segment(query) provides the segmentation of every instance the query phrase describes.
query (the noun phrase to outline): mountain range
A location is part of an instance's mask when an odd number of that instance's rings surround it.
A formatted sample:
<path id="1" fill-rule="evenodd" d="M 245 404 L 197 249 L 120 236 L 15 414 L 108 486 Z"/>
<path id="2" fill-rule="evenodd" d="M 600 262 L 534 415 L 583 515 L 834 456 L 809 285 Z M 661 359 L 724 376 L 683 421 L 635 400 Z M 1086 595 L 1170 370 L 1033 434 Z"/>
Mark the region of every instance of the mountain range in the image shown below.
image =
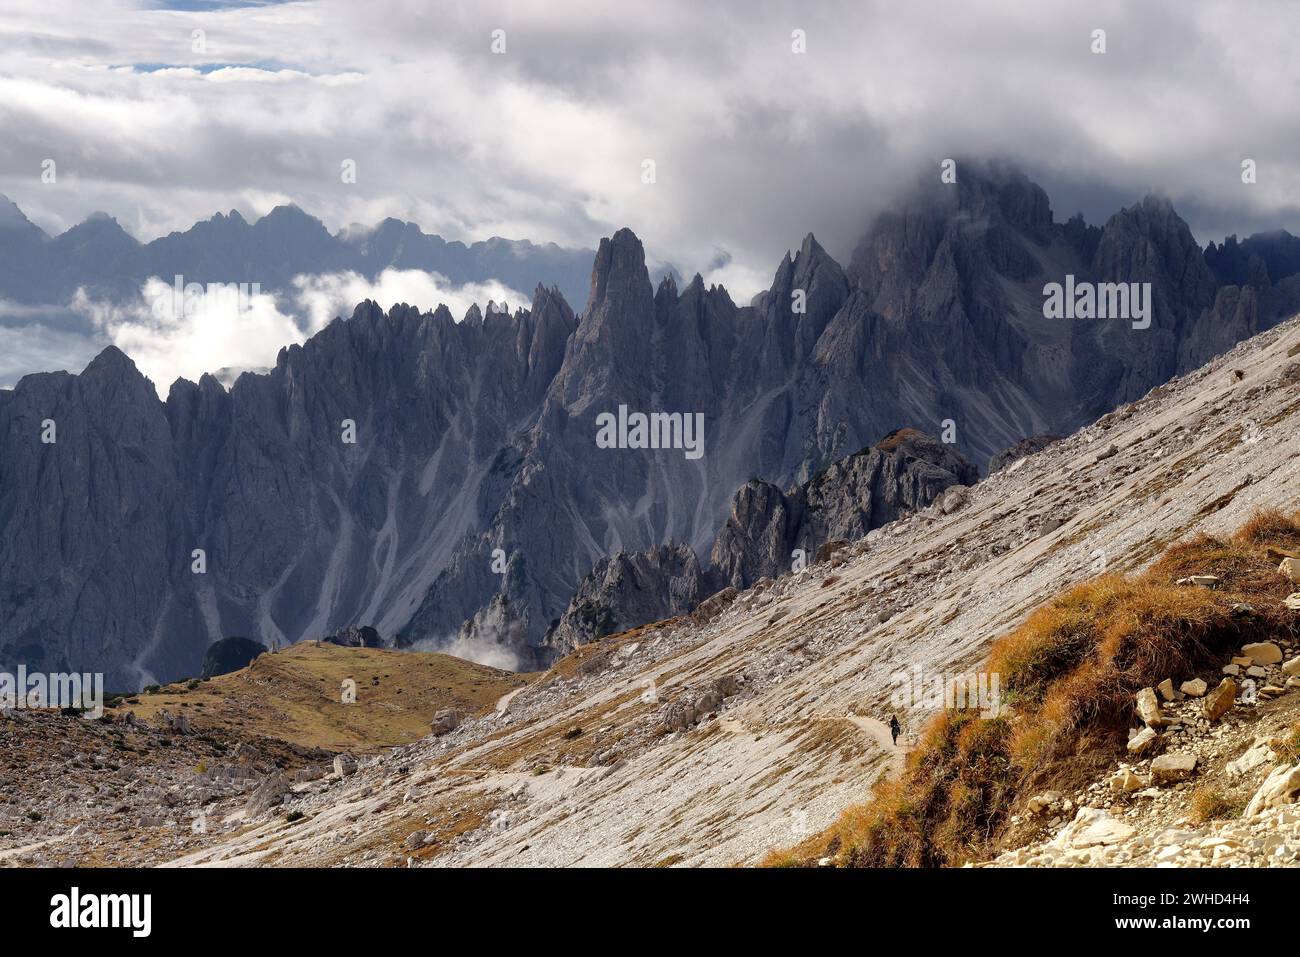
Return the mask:
<path id="1" fill-rule="evenodd" d="M 455 284 L 495 280 L 510 288 L 528 290 L 541 280 L 554 285 L 576 302 L 585 292 L 592 251 L 498 238 L 467 244 L 424 233 L 417 224 L 388 217 L 371 228 L 352 227 L 332 234 L 320 220 L 292 204 L 279 206 L 250 224 L 237 210 L 217 214 L 183 232 L 174 232 L 144 244 L 135 239 L 111 216 L 100 212 L 55 237 L 48 236 L 6 197 L 0 195 L 0 299 L 23 305 L 63 304 L 82 289 L 90 298 L 119 301 L 137 294 L 149 277 L 159 277 L 170 284 L 178 274 L 188 283 L 257 283 L 264 292 L 292 290 L 295 276 L 350 271 L 372 279 L 388 268 L 436 272 Z"/>
<path id="2" fill-rule="evenodd" d="M 165 402 L 120 350 L 108 348 L 81 373 L 30 374 L 0 398 L 0 666 L 105 671 L 113 688 L 196 673 L 211 642 L 237 634 L 273 647 L 365 624 L 399 646 L 502 651 L 523 668 L 547 662 L 584 632 L 562 626 L 576 594 L 599 595 L 611 561 L 657 569 L 648 589 L 668 589 L 683 610 L 723 581 L 747 586 L 789 548 L 818 549 L 831 535 L 856 534 L 977 475 L 972 466 L 1031 436 L 1068 434 L 1297 311 L 1300 306 L 1300 242 L 1282 232 L 1201 248 L 1167 200 L 1149 196 L 1097 225 L 1055 220 L 1046 193 L 1013 166 L 966 164 L 957 183 L 924 186 L 872 221 L 845 266 L 809 236 L 777 266 L 771 288 L 743 306 L 701 279 L 652 283 L 641 242 L 626 228 L 599 243 L 580 315 L 558 285 L 537 286 L 530 308 L 465 314 L 365 302 L 302 345 L 283 349 L 269 373 L 243 375 L 228 389 L 212 376 L 174 383 Z M 1070 277 L 1081 283 L 1151 283 L 1151 328 L 1113 319 L 1046 319 L 1043 287 Z M 679 448 L 598 448 L 599 420 L 620 411 L 703 416 L 704 455 L 692 459 Z M 228 246 L 255 273 L 262 255 L 331 269 L 330 236 L 316 244 Z M 880 440 L 904 427 L 931 435 L 903 453 Z M 98 258 L 96 279 L 110 285 L 127 266 Z M 4 284 L 20 281 L 22 265 L 6 256 Z M 812 500 L 831 504 L 825 521 L 808 510 Z"/>

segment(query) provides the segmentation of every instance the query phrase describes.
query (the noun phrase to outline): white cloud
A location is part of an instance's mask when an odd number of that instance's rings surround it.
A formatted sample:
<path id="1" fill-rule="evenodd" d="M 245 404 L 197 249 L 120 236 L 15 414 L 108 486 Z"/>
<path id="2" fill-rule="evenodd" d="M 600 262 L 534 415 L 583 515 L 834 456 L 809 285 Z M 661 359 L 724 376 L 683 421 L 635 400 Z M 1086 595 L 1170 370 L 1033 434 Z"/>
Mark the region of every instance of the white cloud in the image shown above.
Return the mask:
<path id="1" fill-rule="evenodd" d="M 428 638 L 417 641 L 410 646 L 410 651 L 445 654 L 501 670 L 516 672 L 522 670 L 522 663 L 515 652 L 489 638 L 471 638 L 457 636 L 453 638 Z"/>
<path id="2" fill-rule="evenodd" d="M 621 225 L 634 227 L 653 255 L 675 263 L 685 275 L 704 270 L 719 246 L 732 254 L 734 282 L 766 284 L 782 253 L 811 229 L 834 256 L 845 258 L 871 213 L 947 156 L 1011 155 L 1058 197 L 1062 217 L 1081 205 L 1094 217 L 1154 190 L 1170 195 L 1203 241 L 1232 232 L 1284 226 L 1300 233 L 1300 130 L 1289 116 L 1300 69 L 1291 47 L 1300 7 L 1273 0 L 1242 7 L 1228 0 L 1077 3 L 1073 0 L 922 0 L 907 4 L 837 0 L 808 4 L 755 0 L 612 5 L 580 0 L 542 4 L 513 0 L 438 5 L 323 0 L 196 11 L 159 10 L 123 0 L 0 0 L 0 188 L 50 230 L 63 228 L 103 208 L 147 238 L 235 206 L 253 217 L 273 201 L 293 200 L 335 228 L 392 215 L 452 238 L 471 240 L 497 235 L 588 247 Z M 1259 183 L 1243 188 L 1239 162 L 1248 155 L 1259 162 Z M 59 185 L 39 184 L 40 160 L 59 160 Z M 338 164 L 347 157 L 358 161 L 357 184 L 341 184 Z M 1092 29 L 1107 29 L 1108 53 L 1089 53 Z M 506 30 L 507 53 L 491 54 L 491 30 Z M 791 53 L 790 31 L 806 30 L 807 53 Z M 641 161 L 657 161 L 657 183 L 641 183 Z M 191 50 L 194 28 L 206 30 L 206 51 Z M 730 289 L 741 303 L 757 289 Z"/>
<path id="3" fill-rule="evenodd" d="M 416 270 L 399 270 L 389 268 L 372 281 L 354 272 L 295 276 L 296 299 L 302 315 L 313 328 L 321 328 L 335 316 L 349 315 L 356 304 L 367 299 L 373 300 L 386 310 L 399 303 L 415 306 L 423 312 L 431 312 L 439 304 L 445 304 L 458 322 L 476 302 L 485 311 L 489 302 L 508 306 L 511 311 L 520 306 L 527 308 L 531 301 L 522 294 L 496 282 L 472 283 L 456 286 L 439 274 Z"/>
<path id="4" fill-rule="evenodd" d="M 275 295 L 218 283 L 195 292 L 176 293 L 172 286 L 153 277 L 142 287 L 139 299 L 123 304 L 92 300 L 80 289 L 71 306 L 89 317 L 98 331 L 109 341 L 128 354 L 164 397 L 176 378 L 196 380 L 204 373 L 225 367 L 254 368 L 273 365 L 278 351 L 287 344 L 300 342 L 320 327 L 309 323 L 304 326 L 280 309 Z"/>
<path id="5" fill-rule="evenodd" d="M 454 285 L 441 275 L 421 271 L 385 269 L 373 282 L 353 272 L 296 276 L 291 300 L 248 286 L 217 284 L 177 288 L 154 276 L 144 284 L 137 299 L 122 303 L 93 299 L 80 290 L 68 308 L 88 318 L 98 334 L 130 356 L 164 398 L 177 377 L 195 381 L 204 373 L 227 369 L 256 369 L 272 366 L 281 347 L 306 340 L 338 316 L 350 316 L 356 303 L 370 298 L 386 309 L 403 302 L 428 312 L 445 303 L 458 322 L 474 302 L 484 309 L 490 301 L 513 308 L 530 303 L 523 295 L 496 282 Z M 24 337 L 13 341 L 17 352 L 35 348 L 49 356 L 71 344 L 44 338 L 45 333 L 29 325 L 17 330 L 0 329 L 0 344 L 6 335 Z M 5 371 L 0 363 L 0 382 Z"/>

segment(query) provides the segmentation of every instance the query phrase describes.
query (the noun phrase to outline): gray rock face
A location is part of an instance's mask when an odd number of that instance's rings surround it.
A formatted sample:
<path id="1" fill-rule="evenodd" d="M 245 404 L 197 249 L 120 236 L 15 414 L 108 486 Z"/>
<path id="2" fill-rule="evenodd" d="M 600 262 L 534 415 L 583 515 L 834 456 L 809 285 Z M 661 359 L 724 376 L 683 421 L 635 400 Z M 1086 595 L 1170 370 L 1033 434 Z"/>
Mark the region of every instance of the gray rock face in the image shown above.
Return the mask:
<path id="1" fill-rule="evenodd" d="M 1060 440 L 1061 436 L 1049 435 L 1035 435 L 1021 440 L 1010 447 L 995 455 L 989 460 L 987 471 L 990 475 L 1023 458 L 1038 452 L 1055 442 Z"/>
<path id="2" fill-rule="evenodd" d="M 772 288 L 743 307 L 697 276 L 682 289 L 670 278 L 652 287 L 641 244 L 628 229 L 602 241 L 595 258 L 587 307 L 577 318 L 557 289 L 537 288 L 531 309 L 425 313 L 364 303 L 303 345 L 284 349 L 268 374 L 244 374 L 228 389 L 210 376 L 174 384 L 164 404 L 126 356 L 108 349 L 82 373 L 28 376 L 0 398 L 0 667 L 102 671 L 115 690 L 196 673 L 208 644 L 231 633 L 274 647 L 364 624 L 404 646 L 443 647 L 456 640 L 505 647 L 527 665 L 556 653 L 544 637 L 569 606 L 584 576 L 609 556 L 678 543 L 713 560 L 720 582 L 741 583 L 788 568 L 792 549 L 857 535 L 963 478 L 959 466 L 919 454 L 914 468 L 887 454 L 852 455 L 903 422 L 938 435 L 952 428 L 961 453 L 982 462 L 1028 435 L 1067 434 L 1276 319 L 1297 297 L 1298 277 L 1268 280 L 1268 268 L 1287 269 L 1287 248 L 1252 251 L 1267 268 L 1245 269 L 1246 284 L 1220 285 L 1220 275 L 1238 278 L 1237 255 L 1217 251 L 1213 270 L 1167 202 L 1151 199 L 1116 214 L 1101 228 L 1053 221 L 1044 192 L 1015 170 L 966 164 L 957 185 L 930 188 L 873 222 L 844 270 L 810 236 L 776 270 Z M 1080 280 L 1151 282 L 1155 306 L 1150 330 L 1123 321 L 1045 319 L 1042 289 L 1068 272 Z M 703 416 L 702 448 L 598 447 L 598 420 L 621 411 Z M 258 256 L 288 242 L 328 267 L 330 243 L 291 210 L 262 219 L 238 249 Z M 92 249 L 110 273 L 129 258 L 110 220 L 45 241 L 16 221 L 0 243 L 56 242 Z M 44 421 L 57 424 L 57 443 L 41 442 Z"/>
<path id="3" fill-rule="evenodd" d="M 711 551 L 711 564 L 720 581 L 742 589 L 765 577 L 774 578 L 790 570 L 798 548 L 809 563 L 824 543 L 837 540 L 853 540 L 899 517 L 900 513 L 925 508 L 951 486 L 971 484 L 978 480 L 978 470 L 950 446 L 912 429 L 897 430 L 875 445 L 833 464 L 809 481 L 784 493 L 769 483 L 750 481 L 737 492 L 728 517 Z"/>
<path id="4" fill-rule="evenodd" d="M 367 626 L 344 628 L 336 634 L 324 637 L 322 641 L 343 647 L 362 648 L 374 648 L 383 647 L 382 639 L 375 628 Z"/>
<path id="5" fill-rule="evenodd" d="M 562 358 L 576 320 L 557 292 L 538 288 L 533 310 L 483 315 L 475 308 L 458 324 L 444 308 L 425 315 L 401 305 L 386 314 L 364 302 L 349 321 L 337 321 L 306 344 L 285 349 L 268 375 L 243 375 L 229 392 L 208 375 L 196 383 L 177 380 L 165 404 L 122 352 L 109 348 L 82 375 L 29 375 L 13 391 L 0 391 L 0 512 L 7 529 L 0 550 L 0 663 L 42 669 L 104 671 L 108 686 L 122 689 L 196 673 L 209 644 L 231 633 L 249 636 L 271 648 L 364 622 L 391 636 L 404 625 L 465 534 L 488 525 L 514 461 L 510 442 L 529 423 Z M 56 424 L 55 443 L 41 442 L 45 420 Z M 345 442 L 345 419 L 355 423 L 356 443 Z"/>
<path id="6" fill-rule="evenodd" d="M 636 553 L 621 552 L 602 561 L 583 579 L 565 611 L 543 639 L 544 647 L 560 653 L 625 629 L 687 613 L 715 590 L 693 551 L 688 546 L 678 544 L 660 546 Z"/>
<path id="7" fill-rule="evenodd" d="M 247 666 L 267 649 L 260 644 L 242 637 L 232 636 L 216 642 L 209 647 L 205 655 L 200 676 L 206 679 L 237 671 Z"/>
<path id="8" fill-rule="evenodd" d="M 622 552 L 601 562 L 583 579 L 563 615 L 547 632 L 543 645 L 558 654 L 621 630 L 691 612 L 702 600 L 728 585 L 743 589 L 763 577 L 774 578 L 791 569 L 795 549 L 803 549 L 805 563 L 823 559 L 845 543 L 899 517 L 903 510 L 915 511 L 930 505 L 950 487 L 976 482 L 979 471 L 952 448 L 912 429 L 894 431 L 875 446 L 835 463 L 804 484 L 784 493 L 772 484 L 753 479 L 735 493 L 730 514 L 713 545 L 710 569 L 702 569 L 693 551 L 685 545 L 661 546 L 637 553 Z"/>

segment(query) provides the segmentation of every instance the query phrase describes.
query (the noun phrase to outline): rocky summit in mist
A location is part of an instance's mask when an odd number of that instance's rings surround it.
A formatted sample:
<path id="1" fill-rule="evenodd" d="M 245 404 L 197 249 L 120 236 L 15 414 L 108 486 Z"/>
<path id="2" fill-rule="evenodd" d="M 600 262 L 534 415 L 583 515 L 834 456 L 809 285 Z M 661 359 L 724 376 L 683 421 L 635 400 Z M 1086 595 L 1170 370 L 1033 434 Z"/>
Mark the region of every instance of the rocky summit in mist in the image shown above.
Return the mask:
<path id="1" fill-rule="evenodd" d="M 957 184 L 926 189 L 872 222 L 846 265 L 838 263 L 810 236 L 778 265 L 771 288 L 744 307 L 701 281 L 652 285 L 641 243 L 627 228 L 600 242 L 581 315 L 556 286 L 537 288 L 529 310 L 451 313 L 363 303 L 303 345 L 285 348 L 268 374 L 244 374 L 228 390 L 212 377 L 174 383 L 164 403 L 126 355 L 110 347 L 79 374 L 30 374 L 0 400 L 0 666 L 106 672 L 111 688 L 198 673 L 211 643 L 237 635 L 270 647 L 372 625 L 388 644 L 497 652 L 522 667 L 536 666 L 616 618 L 680 613 L 717 588 L 775 574 L 792 552 L 860 533 L 975 477 L 973 468 L 1030 436 L 1065 435 L 1296 311 L 1300 303 L 1300 258 L 1294 238 L 1278 233 L 1201 249 L 1167 200 L 1149 197 L 1098 225 L 1055 221 L 1045 192 L 1014 169 L 965 167 Z M 1044 284 L 1075 281 L 1151 283 L 1153 306 L 1149 330 L 1124 321 L 1045 319 Z M 692 459 L 680 449 L 598 448 L 598 418 L 620 410 L 703 415 L 704 455 Z M 316 244 L 275 254 L 316 271 L 335 267 L 328 233 Z M 258 227 L 216 221 L 184 236 L 200 262 L 209 238 Z M 901 427 L 955 439 L 954 446 L 907 434 L 917 454 L 872 446 Z M 211 242 L 246 264 L 254 282 L 265 247 Z M 113 282 L 123 261 L 94 257 L 100 281 Z M 26 266 L 6 256 L 3 283 L 21 283 Z M 593 624 L 577 626 L 574 602 L 588 600 Z M 618 585 L 641 575 L 652 600 Z M 342 441 L 344 420 L 355 422 L 356 444 Z M 58 428 L 54 444 L 41 442 L 47 419 Z M 194 550 L 205 551 L 206 572 L 194 573 Z"/>

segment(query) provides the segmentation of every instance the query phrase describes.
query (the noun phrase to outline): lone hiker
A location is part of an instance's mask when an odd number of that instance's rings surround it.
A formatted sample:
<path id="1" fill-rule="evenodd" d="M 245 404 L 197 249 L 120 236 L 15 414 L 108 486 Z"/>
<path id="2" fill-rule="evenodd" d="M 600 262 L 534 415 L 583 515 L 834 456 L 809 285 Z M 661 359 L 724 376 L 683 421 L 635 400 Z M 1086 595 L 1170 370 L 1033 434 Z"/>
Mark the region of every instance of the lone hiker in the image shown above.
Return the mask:
<path id="1" fill-rule="evenodd" d="M 901 726 L 896 715 L 891 715 L 891 719 L 889 725 L 893 740 L 894 747 L 896 747 L 899 735 L 901 731 Z"/>

